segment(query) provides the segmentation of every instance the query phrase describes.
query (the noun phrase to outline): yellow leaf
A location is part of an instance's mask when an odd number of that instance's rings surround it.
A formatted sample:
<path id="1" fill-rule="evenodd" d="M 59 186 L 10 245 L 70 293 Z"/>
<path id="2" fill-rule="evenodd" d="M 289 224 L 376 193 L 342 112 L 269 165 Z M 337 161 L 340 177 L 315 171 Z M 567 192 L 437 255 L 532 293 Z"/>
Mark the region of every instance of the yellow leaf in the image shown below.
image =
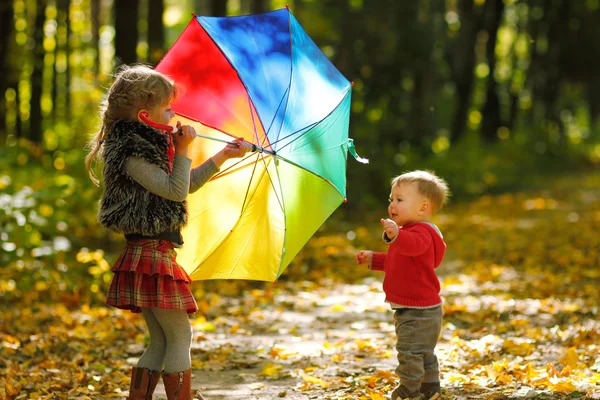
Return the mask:
<path id="1" fill-rule="evenodd" d="M 200 324 L 196 325 L 196 328 L 201 331 L 206 332 L 212 332 L 216 330 L 216 326 L 212 323 L 208 322 L 204 324 Z"/>
<path id="2" fill-rule="evenodd" d="M 499 384 L 507 384 L 512 382 L 513 380 L 512 376 L 509 375 L 505 373 L 501 373 L 496 379 L 496 383 Z"/>
<path id="3" fill-rule="evenodd" d="M 521 356 L 528 356 L 534 349 L 534 344 L 530 343 L 524 341 L 519 343 L 511 339 L 506 339 L 503 344 L 503 348 L 510 354 Z"/>
<path id="4" fill-rule="evenodd" d="M 21 387 L 17 385 L 18 386 L 13 386 L 8 380 L 5 382 L 5 386 L 6 394 L 8 397 L 9 398 L 13 398 L 17 396 L 20 392 L 21 391 Z"/>
<path id="5" fill-rule="evenodd" d="M 369 399 L 374 400 L 386 400 L 386 398 L 382 395 L 378 393 L 373 391 L 369 391 Z"/>
<path id="6" fill-rule="evenodd" d="M 553 390 L 567 392 L 572 392 L 578 389 L 577 388 L 577 387 L 571 383 L 563 380 L 561 380 L 561 381 L 555 384 L 551 385 L 551 389 Z"/>
<path id="7" fill-rule="evenodd" d="M 330 385 L 326 382 L 318 378 L 306 375 L 303 375 L 302 378 L 306 381 L 310 383 L 318 385 L 324 388 L 328 388 L 329 386 Z"/>
<path id="8" fill-rule="evenodd" d="M 571 347 L 567 350 L 566 354 L 561 357 L 558 362 L 573 369 L 577 368 L 578 362 L 579 362 L 579 358 L 577 353 L 575 347 Z"/>
<path id="9" fill-rule="evenodd" d="M 279 372 L 284 368 L 280 365 L 277 365 L 272 363 L 268 363 L 263 366 L 262 372 L 257 375 L 262 376 L 267 376 L 271 377 L 279 374 Z"/>

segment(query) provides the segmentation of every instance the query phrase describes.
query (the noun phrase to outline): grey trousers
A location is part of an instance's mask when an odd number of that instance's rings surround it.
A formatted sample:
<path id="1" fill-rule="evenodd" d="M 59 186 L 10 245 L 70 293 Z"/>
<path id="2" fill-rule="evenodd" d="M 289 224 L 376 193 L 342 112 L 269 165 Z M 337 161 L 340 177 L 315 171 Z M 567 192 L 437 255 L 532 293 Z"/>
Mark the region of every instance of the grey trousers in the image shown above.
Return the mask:
<path id="1" fill-rule="evenodd" d="M 433 308 L 421 309 L 408 308 L 396 309 L 394 316 L 395 329 L 397 337 L 396 349 L 398 353 L 397 357 L 399 364 L 395 371 L 403 385 L 412 391 L 418 390 L 422 382 L 430 383 L 440 381 L 438 360 L 434 352 L 441 330 L 442 318 L 442 305 Z"/>

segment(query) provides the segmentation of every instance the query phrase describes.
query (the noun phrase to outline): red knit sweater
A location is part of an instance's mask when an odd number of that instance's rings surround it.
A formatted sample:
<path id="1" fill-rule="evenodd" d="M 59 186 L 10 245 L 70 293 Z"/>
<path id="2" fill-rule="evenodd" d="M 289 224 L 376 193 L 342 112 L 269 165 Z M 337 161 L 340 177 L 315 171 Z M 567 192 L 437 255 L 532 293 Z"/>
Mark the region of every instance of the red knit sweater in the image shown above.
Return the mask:
<path id="1" fill-rule="evenodd" d="M 416 222 L 408 224 L 400 228 L 397 237 L 390 245 L 387 253 L 373 252 L 371 269 L 385 272 L 383 287 L 386 297 L 386 301 L 409 307 L 425 307 L 434 306 L 441 303 L 440 290 L 440 284 L 434 270 L 440 265 L 445 253 L 446 245 L 439 233 L 429 224 Z"/>

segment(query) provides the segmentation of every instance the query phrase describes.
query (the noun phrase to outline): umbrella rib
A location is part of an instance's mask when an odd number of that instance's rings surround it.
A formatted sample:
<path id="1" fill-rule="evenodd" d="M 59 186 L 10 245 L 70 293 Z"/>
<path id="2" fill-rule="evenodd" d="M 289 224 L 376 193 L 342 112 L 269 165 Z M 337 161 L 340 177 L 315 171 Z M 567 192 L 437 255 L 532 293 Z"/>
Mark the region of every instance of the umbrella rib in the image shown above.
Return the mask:
<path id="1" fill-rule="evenodd" d="M 277 191 L 277 189 L 273 183 L 273 180 L 267 166 L 267 164 L 265 160 L 265 157 L 262 157 L 263 162 L 265 165 L 265 171 L 266 171 L 269 178 L 269 181 L 274 191 L 279 204 L 280 204 L 280 208 L 281 208 L 283 212 L 284 209 L 283 204 L 281 199 L 280 201 L 279 195 Z M 277 168 L 274 169 L 277 170 Z"/>
<path id="2" fill-rule="evenodd" d="M 243 247 L 243 248 L 239 253 L 237 258 L 235 262 L 233 262 L 231 268 L 229 272 L 229 278 L 232 275 L 244 251 L 248 246 L 250 242 L 250 238 L 253 236 L 250 233 L 247 237 L 246 242 Z M 257 224 L 255 224 L 252 229 L 251 233 L 253 233 L 256 229 L 257 228 Z"/>
<path id="3" fill-rule="evenodd" d="M 283 148 L 292 143 L 296 140 L 298 139 L 305 133 L 320 123 L 322 120 L 313 123 L 307 126 L 295 131 L 284 137 L 274 142 L 273 144 L 276 144 L 286 139 L 298 134 L 300 132 L 304 131 L 303 133 L 293 140 L 288 143 L 287 143 L 280 148 Z"/>
<path id="4" fill-rule="evenodd" d="M 215 248 L 207 254 L 204 259 L 198 267 L 199 268 L 201 264 L 210 258 L 216 252 L 217 248 Z M 248 185 L 245 196 L 244 200 L 244 204 L 242 206 L 242 211 L 240 212 L 240 216 L 242 215 L 244 207 L 246 203 L 246 201 L 250 192 L 250 185 Z M 254 169 L 251 176 L 250 180 L 251 182 L 254 177 L 257 163 L 254 164 Z M 235 226 L 234 226 L 227 235 L 226 238 L 229 237 L 235 228 Z M 239 218 L 236 224 L 236 226 L 239 222 Z M 229 275 L 231 275 L 231 270 Z M 239 256 L 238 259 L 239 261 Z"/>
<path id="5" fill-rule="evenodd" d="M 264 146 L 265 141 L 268 139 L 268 133 L 269 133 L 278 114 L 279 109 L 280 109 L 283 102 L 286 98 L 286 94 L 287 94 L 289 90 L 289 86 L 284 92 L 284 93 L 277 108 L 275 113 L 274 114 L 270 124 L 267 130 L 264 138 L 262 144 L 261 142 L 261 147 L 265 147 Z M 276 141 L 273 143 L 277 143 L 277 139 Z M 271 147 L 272 149 L 272 145 L 270 142 Z"/>
<path id="6" fill-rule="evenodd" d="M 240 82 L 244 87 L 247 95 L 249 99 L 249 101 L 255 109 L 254 102 L 251 95 L 247 85 L 238 71 L 235 67 L 232 61 L 221 47 L 206 28 L 199 22 L 199 24 L 201 27 L 212 41 L 216 47 L 227 61 L 232 69 L 236 74 Z M 264 130 L 264 125 L 261 119 L 259 114 L 258 116 L 258 110 L 256 110 L 257 117 Z M 254 113 L 250 110 L 254 122 Z M 257 129 L 254 128 L 255 134 Z"/>
<path id="7" fill-rule="evenodd" d="M 316 126 L 321 123 L 329 117 L 343 102 L 350 92 L 350 90 L 348 90 L 337 105 L 337 106 L 332 109 L 324 118 L 319 121 L 315 122 L 312 124 L 298 130 L 291 134 L 286 137 L 285 137 L 280 140 L 283 140 L 291 136 L 296 134 L 301 131 L 305 129 L 307 129 L 307 131 L 305 132 L 301 135 L 280 147 L 278 150 L 279 151 L 290 145 L 297 140 L 301 138 L 303 134 L 308 132 L 308 130 L 313 129 Z"/>
<path id="8" fill-rule="evenodd" d="M 289 98 L 291 91 L 292 80 L 294 76 L 294 53 L 293 38 L 292 29 L 291 12 L 288 7 L 288 30 L 290 34 L 289 36 L 290 42 L 290 75 L 287 91 L 288 101 L 286 101 L 285 108 L 283 115 L 282 123 L 277 134 L 277 137 L 275 141 L 275 145 L 278 142 L 281 134 L 285 120 L 285 116 L 287 115 L 287 111 L 289 103 Z M 274 144 L 271 144 L 272 148 Z"/>
<path id="9" fill-rule="evenodd" d="M 242 206 L 241 212 L 240 213 L 240 217 L 242 213 L 243 215 L 243 211 L 245 207 L 247 199 L 248 199 L 248 195 L 250 191 L 251 184 L 255 174 L 257 166 L 258 163 L 256 162 L 255 161 L 253 169 L 248 185 Z M 260 155 L 257 155 L 257 157 L 260 157 Z"/>
<path id="10" fill-rule="evenodd" d="M 263 147 L 263 145 L 260 140 L 258 134 L 258 132 L 255 119 L 252 105 L 253 105 L 252 99 L 250 96 L 249 92 L 247 91 L 248 104 L 249 106 L 250 112 L 252 119 L 253 127 L 253 131 L 255 135 L 256 144 L 261 143 L 261 147 Z M 266 131 L 265 133 L 265 137 L 267 135 Z"/>
<path id="11" fill-rule="evenodd" d="M 285 208 L 285 201 L 283 197 L 282 198 L 282 202 L 280 203 L 282 208 L 282 212 L 284 219 L 284 227 L 285 227 L 283 235 L 283 250 L 280 259 L 279 267 L 278 267 L 276 275 L 275 280 L 280 276 L 280 272 L 282 268 L 285 256 L 285 252 L 287 240 L 287 222 Z M 281 178 L 279 174 L 279 171 L 276 167 L 275 170 L 280 187 L 281 187 Z"/>
<path id="12" fill-rule="evenodd" d="M 250 153 L 249 155 L 241 159 L 225 169 L 221 171 L 221 170 L 210 179 L 216 179 L 223 175 L 228 171 L 235 167 L 244 161 L 255 155 L 255 153 Z"/>

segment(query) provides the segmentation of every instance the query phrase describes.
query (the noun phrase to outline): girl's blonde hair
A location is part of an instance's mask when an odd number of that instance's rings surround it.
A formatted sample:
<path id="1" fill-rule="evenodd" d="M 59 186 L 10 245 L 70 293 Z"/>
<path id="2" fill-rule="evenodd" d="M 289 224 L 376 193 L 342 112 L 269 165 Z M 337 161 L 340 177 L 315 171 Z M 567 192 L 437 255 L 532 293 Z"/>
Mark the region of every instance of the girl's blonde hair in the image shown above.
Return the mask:
<path id="1" fill-rule="evenodd" d="M 415 171 L 408 172 L 393 178 L 391 183 L 392 187 L 396 186 L 400 186 L 401 183 L 416 183 L 419 193 L 426 198 L 430 200 L 432 207 L 434 213 L 440 210 L 448 201 L 450 194 L 449 188 L 445 180 L 439 177 L 432 171 L 415 170 Z"/>
<path id="2" fill-rule="evenodd" d="M 102 158 L 104 136 L 110 132 L 115 122 L 122 120 L 137 120 L 137 113 L 142 109 L 151 108 L 165 104 L 176 99 L 178 90 L 174 82 L 164 75 L 145 65 L 136 65 L 130 66 L 124 65 L 118 68 L 114 82 L 108 91 L 101 104 L 102 127 L 93 137 L 89 143 L 90 153 L 86 156 L 85 163 L 91 180 L 98 186 L 99 180 L 94 176 L 92 165 L 96 157 Z"/>

